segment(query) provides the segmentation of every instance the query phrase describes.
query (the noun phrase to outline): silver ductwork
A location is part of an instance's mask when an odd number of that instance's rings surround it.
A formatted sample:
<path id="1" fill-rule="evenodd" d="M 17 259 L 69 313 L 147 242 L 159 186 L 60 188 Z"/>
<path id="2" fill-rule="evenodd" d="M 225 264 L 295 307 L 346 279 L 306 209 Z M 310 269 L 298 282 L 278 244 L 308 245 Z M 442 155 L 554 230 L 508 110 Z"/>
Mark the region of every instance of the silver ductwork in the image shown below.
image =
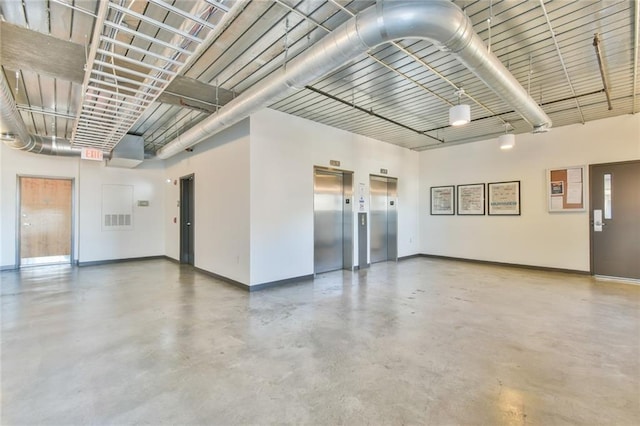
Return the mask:
<path id="1" fill-rule="evenodd" d="M 1 134 L 0 136 L 5 143 L 13 148 L 29 150 L 31 143 L 29 133 L 18 111 L 4 75 L 0 76 L 0 130 Z"/>
<path id="2" fill-rule="evenodd" d="M 387 1 L 380 0 L 377 4 L 363 11 L 343 24 L 282 68 L 252 87 L 224 106 L 217 112 L 158 150 L 158 157 L 166 159 L 196 144 L 258 111 L 280 100 L 351 61 L 356 57 L 383 43 L 400 39 L 417 38 L 429 40 L 441 50 L 448 52 L 471 71 L 527 121 L 533 128 L 534 133 L 547 131 L 553 125 L 550 118 L 503 65 L 496 56 L 489 52 L 481 38 L 475 33 L 471 22 L 461 9 L 449 0 L 411 1 Z"/>
<path id="3" fill-rule="evenodd" d="M 70 141 L 57 138 L 36 136 L 29 133 L 16 107 L 15 102 L 5 79 L 3 75 L 0 79 L 0 138 L 4 143 L 12 148 L 29 152 L 41 154 L 61 156 L 80 156 L 81 150 L 70 146 Z"/>

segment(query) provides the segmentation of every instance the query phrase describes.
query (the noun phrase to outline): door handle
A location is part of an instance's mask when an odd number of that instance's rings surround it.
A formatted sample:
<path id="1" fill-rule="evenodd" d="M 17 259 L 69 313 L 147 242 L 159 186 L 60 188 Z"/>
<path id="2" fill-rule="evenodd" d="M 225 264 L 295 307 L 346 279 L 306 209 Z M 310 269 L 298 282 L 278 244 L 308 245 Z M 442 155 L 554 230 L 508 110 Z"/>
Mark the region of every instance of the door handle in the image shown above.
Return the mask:
<path id="1" fill-rule="evenodd" d="M 602 216 L 602 210 L 600 209 L 594 209 L 593 214 L 593 231 L 596 232 L 602 232 L 603 223 Z"/>
<path id="2" fill-rule="evenodd" d="M 187 224 L 187 226 L 191 226 L 191 222 L 187 222 L 186 226 Z"/>

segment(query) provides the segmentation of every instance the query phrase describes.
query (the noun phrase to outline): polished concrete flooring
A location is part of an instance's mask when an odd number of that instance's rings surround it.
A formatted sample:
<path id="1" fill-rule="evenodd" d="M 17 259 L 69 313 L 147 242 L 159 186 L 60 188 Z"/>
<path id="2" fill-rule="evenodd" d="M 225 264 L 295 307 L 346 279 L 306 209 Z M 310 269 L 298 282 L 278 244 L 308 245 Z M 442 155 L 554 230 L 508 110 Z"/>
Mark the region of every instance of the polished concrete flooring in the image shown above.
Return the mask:
<path id="1" fill-rule="evenodd" d="M 640 421 L 640 286 L 598 282 L 585 276 L 419 258 L 396 263 L 381 263 L 359 272 L 338 271 L 321 275 L 312 281 L 251 294 L 169 261 L 155 260 L 86 267 L 45 267 L 2 272 L 1 421 L 3 425 L 44 424 L 75 425 L 98 424 L 186 424 L 449 425 L 564 425 L 637 425 Z"/>

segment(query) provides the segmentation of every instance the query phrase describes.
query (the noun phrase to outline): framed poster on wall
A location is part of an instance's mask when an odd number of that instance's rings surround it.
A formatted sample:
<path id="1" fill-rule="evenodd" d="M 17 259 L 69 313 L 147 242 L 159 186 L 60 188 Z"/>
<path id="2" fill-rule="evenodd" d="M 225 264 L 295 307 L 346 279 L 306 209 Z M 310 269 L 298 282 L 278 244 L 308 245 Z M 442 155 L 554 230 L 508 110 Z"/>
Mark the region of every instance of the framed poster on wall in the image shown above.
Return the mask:
<path id="1" fill-rule="evenodd" d="M 479 184 L 457 185 L 457 215 L 485 215 L 485 185 L 483 183 Z"/>
<path id="2" fill-rule="evenodd" d="M 431 187 L 430 190 L 431 194 L 430 211 L 430 215 L 455 215 L 454 207 L 455 201 L 454 196 L 455 188 L 452 184 L 451 186 L 445 186 Z"/>
<path id="3" fill-rule="evenodd" d="M 585 195 L 586 185 L 585 166 L 568 167 L 551 169 L 547 170 L 547 186 L 548 212 L 567 212 L 586 211 Z"/>
<path id="4" fill-rule="evenodd" d="M 488 215 L 521 215 L 520 200 L 520 181 L 510 181 L 506 182 L 487 183 L 488 197 Z"/>

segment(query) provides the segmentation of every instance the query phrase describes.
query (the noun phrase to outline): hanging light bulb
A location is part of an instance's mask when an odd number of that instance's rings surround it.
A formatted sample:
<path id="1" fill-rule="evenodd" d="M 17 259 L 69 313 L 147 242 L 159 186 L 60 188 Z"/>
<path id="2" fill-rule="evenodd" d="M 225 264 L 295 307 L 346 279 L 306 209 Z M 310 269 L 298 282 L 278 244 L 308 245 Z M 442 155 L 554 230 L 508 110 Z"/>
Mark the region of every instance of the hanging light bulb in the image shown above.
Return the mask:
<path id="1" fill-rule="evenodd" d="M 470 122 L 470 106 L 466 104 L 460 104 L 460 100 L 464 93 L 464 89 L 458 89 L 455 93 L 458 97 L 458 104 L 450 108 L 449 113 L 449 124 L 452 126 L 460 126 L 466 124 Z"/>
<path id="2" fill-rule="evenodd" d="M 500 149 L 504 150 L 508 150 L 513 148 L 515 145 L 515 135 L 512 133 L 507 133 L 510 126 L 510 124 L 509 123 L 505 123 L 505 134 L 499 136 L 498 141 L 500 145 Z"/>

